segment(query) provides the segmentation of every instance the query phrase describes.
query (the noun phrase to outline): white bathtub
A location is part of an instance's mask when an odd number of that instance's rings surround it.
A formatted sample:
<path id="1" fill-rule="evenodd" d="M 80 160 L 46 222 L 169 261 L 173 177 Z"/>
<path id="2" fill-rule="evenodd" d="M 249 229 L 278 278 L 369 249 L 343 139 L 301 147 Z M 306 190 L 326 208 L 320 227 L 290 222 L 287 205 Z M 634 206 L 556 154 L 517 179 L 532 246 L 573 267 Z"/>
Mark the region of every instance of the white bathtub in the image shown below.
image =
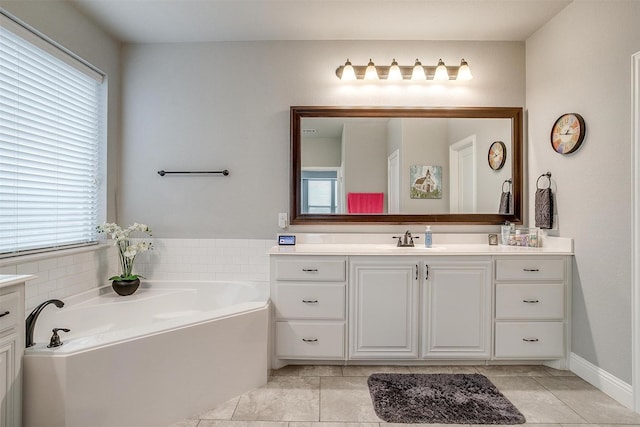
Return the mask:
<path id="1" fill-rule="evenodd" d="M 64 308 L 46 307 L 37 322 L 34 337 L 36 346 L 26 350 L 23 362 L 24 386 L 24 427 L 111 427 L 144 426 L 161 427 L 203 411 L 246 391 L 267 383 L 269 292 L 268 283 L 172 282 L 146 281 L 134 295 L 124 297 L 115 295 L 108 286 L 64 299 Z M 69 333 L 60 333 L 63 345 L 55 349 L 46 348 L 54 327 L 72 329 Z"/>

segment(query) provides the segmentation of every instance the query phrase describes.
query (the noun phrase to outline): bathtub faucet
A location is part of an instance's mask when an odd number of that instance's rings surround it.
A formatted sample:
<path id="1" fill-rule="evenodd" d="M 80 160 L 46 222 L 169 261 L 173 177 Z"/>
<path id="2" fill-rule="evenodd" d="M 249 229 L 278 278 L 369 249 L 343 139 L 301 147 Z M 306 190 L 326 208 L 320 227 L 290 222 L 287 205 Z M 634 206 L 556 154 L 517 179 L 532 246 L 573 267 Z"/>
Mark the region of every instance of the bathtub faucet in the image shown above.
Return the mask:
<path id="1" fill-rule="evenodd" d="M 52 299 L 44 302 L 38 305 L 29 315 L 26 319 L 26 340 L 25 345 L 27 348 L 36 344 L 33 340 L 33 335 L 37 318 L 41 312 L 47 305 L 51 304 L 55 304 L 58 308 L 62 308 L 64 306 L 64 302 L 58 299 Z"/>

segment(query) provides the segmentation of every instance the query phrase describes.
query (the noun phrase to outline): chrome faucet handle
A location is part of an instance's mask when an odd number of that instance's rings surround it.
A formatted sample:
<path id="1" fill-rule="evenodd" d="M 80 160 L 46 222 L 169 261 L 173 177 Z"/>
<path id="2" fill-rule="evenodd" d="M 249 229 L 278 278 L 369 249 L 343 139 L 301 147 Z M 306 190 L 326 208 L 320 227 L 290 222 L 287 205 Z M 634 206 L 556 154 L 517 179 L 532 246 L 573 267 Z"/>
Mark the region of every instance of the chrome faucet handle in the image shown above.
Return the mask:
<path id="1" fill-rule="evenodd" d="M 58 336 L 58 331 L 66 332 L 70 332 L 70 329 L 66 328 L 53 328 L 52 333 L 53 331 L 53 334 L 47 347 L 49 348 L 53 348 L 61 346 L 63 343 L 60 339 L 59 334 Z"/>

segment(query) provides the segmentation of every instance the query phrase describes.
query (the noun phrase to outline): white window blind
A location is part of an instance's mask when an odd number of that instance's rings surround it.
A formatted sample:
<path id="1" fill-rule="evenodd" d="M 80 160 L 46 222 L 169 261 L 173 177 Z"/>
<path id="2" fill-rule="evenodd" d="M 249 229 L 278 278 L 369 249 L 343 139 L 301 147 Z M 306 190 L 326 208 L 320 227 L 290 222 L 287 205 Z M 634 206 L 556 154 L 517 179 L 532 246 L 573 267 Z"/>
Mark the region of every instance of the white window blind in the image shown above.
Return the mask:
<path id="1" fill-rule="evenodd" d="M 3 25 L 0 29 L 0 256 L 10 256 L 33 251 L 47 250 L 74 245 L 90 244 L 97 241 L 99 160 L 100 145 L 103 140 L 102 83 L 93 75 L 79 71 L 80 67 L 71 65 L 11 32 Z"/>

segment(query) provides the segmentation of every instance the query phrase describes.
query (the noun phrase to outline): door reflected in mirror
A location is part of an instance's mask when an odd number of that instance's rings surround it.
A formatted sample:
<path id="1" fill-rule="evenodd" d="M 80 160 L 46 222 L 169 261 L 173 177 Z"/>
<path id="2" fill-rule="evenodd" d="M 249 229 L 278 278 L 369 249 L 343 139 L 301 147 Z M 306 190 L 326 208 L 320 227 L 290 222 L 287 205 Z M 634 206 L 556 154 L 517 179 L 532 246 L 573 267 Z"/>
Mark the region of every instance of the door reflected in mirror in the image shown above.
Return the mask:
<path id="1" fill-rule="evenodd" d="M 522 173 L 521 168 L 522 138 L 522 108 L 439 108 L 433 109 L 379 108 L 291 107 L 292 147 L 292 223 L 319 222 L 375 222 L 402 223 L 425 222 L 486 223 L 497 224 L 507 221 L 520 222 Z M 504 160 L 498 169 L 489 149 L 496 141 L 504 143 Z M 500 203 L 504 191 L 511 191 L 512 212 L 499 213 Z"/>

